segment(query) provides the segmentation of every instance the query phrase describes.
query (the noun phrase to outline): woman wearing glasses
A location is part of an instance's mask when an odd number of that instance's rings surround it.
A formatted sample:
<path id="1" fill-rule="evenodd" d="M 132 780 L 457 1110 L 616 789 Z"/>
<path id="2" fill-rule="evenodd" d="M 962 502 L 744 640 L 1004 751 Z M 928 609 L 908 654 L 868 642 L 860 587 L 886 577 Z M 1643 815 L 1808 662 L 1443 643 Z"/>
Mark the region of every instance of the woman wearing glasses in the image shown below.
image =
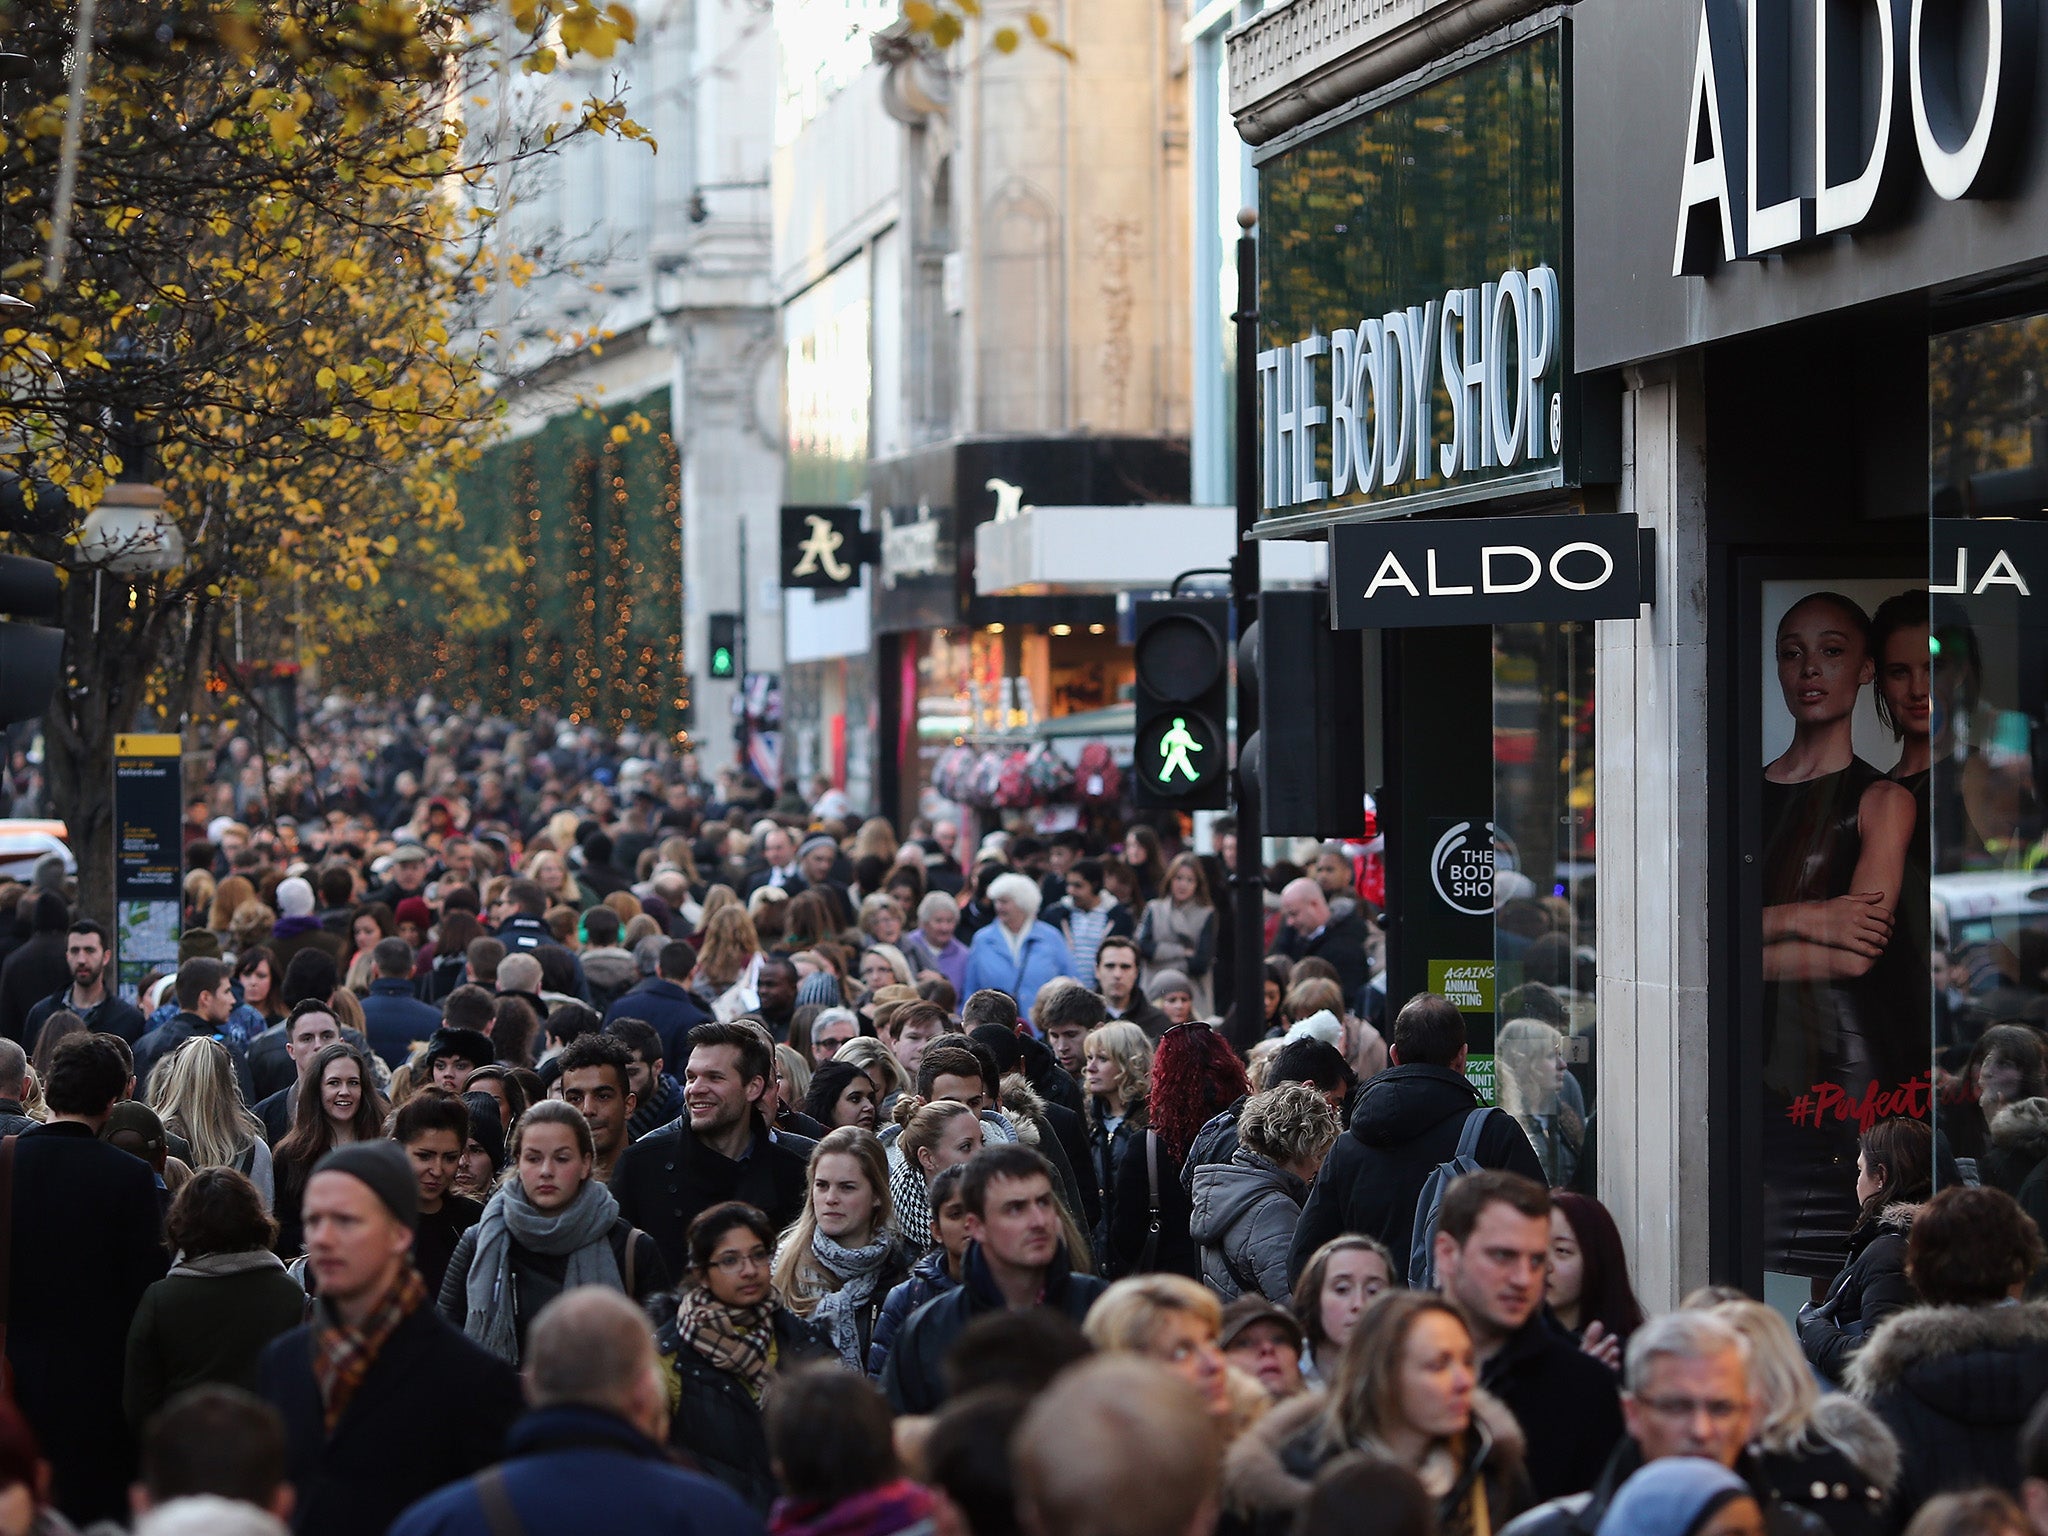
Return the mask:
<path id="1" fill-rule="evenodd" d="M 828 1338 L 784 1307 L 771 1279 L 775 1229 L 763 1212 L 739 1201 L 708 1208 L 693 1221 L 686 1236 L 689 1264 L 674 1318 L 662 1326 L 656 1337 L 671 1408 L 670 1444 L 765 1514 L 778 1492 L 760 1406 L 771 1377 L 809 1360 L 838 1358 Z"/>

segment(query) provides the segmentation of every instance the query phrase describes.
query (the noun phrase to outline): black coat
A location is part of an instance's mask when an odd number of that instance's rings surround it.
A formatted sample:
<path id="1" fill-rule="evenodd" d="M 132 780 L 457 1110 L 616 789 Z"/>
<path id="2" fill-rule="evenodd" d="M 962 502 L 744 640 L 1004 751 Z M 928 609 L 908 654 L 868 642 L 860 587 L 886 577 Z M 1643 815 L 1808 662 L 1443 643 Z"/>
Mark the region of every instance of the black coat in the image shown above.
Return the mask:
<path id="1" fill-rule="evenodd" d="M 1848 1385 L 1889 1427 L 1902 1450 L 1901 1469 L 1893 1503 L 1895 1528 L 1936 1493 L 1989 1484 L 2017 1497 L 2021 1478 L 2017 1438 L 2030 1412 L 2048 1391 L 2048 1303 L 1978 1307 L 1917 1307 L 1895 1314 L 1880 1326 L 1848 1366 Z"/>
<path id="2" fill-rule="evenodd" d="M 168 1269 L 157 1181 L 146 1163 L 100 1140 L 87 1125 L 60 1120 L 21 1134 L 15 1152 L 7 1355 L 15 1377 L 15 1395 L 54 1468 L 54 1502 L 76 1523 L 123 1515 L 135 1450 L 120 1402 L 128 1333 L 143 1295 Z"/>
<path id="3" fill-rule="evenodd" d="M 512 1296 L 515 1340 L 523 1363 L 528 1330 L 534 1317 L 563 1291 L 569 1255 L 537 1253 L 514 1239 L 511 1244 Z M 670 1289 L 668 1273 L 654 1241 L 622 1218 L 613 1222 L 608 1237 L 622 1280 L 631 1275 L 625 1291 L 636 1304 Z M 438 1296 L 438 1308 L 444 1318 L 458 1330 L 464 1329 L 468 1308 L 467 1284 L 475 1259 L 480 1225 L 471 1225 L 460 1237 L 443 1274 Z"/>
<path id="4" fill-rule="evenodd" d="M 681 1078 L 689 1053 L 686 1036 L 696 1025 L 713 1021 L 713 1017 L 680 983 L 654 976 L 621 995 L 605 1012 L 604 1021 L 608 1024 L 618 1018 L 636 1018 L 653 1026 L 661 1037 L 667 1071 Z"/>
<path id="5" fill-rule="evenodd" d="M 686 1236 L 690 1223 L 709 1206 L 738 1199 L 762 1209 L 779 1232 L 800 1215 L 806 1196 L 808 1159 L 770 1138 L 756 1115 L 753 1146 L 745 1158 L 735 1162 L 702 1145 L 685 1118 L 630 1145 L 619 1158 L 609 1185 L 624 1218 L 653 1238 L 671 1275 L 681 1275 L 688 1267 Z"/>
<path id="6" fill-rule="evenodd" d="M 1584 1353 L 1541 1309 L 1483 1365 L 1480 1383 L 1510 1408 L 1528 1440 L 1527 1470 L 1538 1500 L 1590 1490 L 1625 1433 L 1616 1378 L 1608 1367 Z"/>
<path id="7" fill-rule="evenodd" d="M 107 991 L 98 1007 L 82 1010 L 74 1007 L 70 994 L 70 982 L 35 1005 L 29 1012 L 21 1042 L 24 1049 L 32 1053 L 44 1022 L 52 1013 L 62 1010 L 77 1012 L 89 1030 L 118 1035 L 132 1046 L 145 1032 L 146 1022 L 142 1012 L 113 991 L 110 976 Z"/>
<path id="8" fill-rule="evenodd" d="M 1479 1105 L 1478 1093 L 1463 1075 L 1432 1064 L 1390 1067 L 1360 1087 L 1349 1133 L 1338 1137 L 1312 1186 L 1289 1258 L 1289 1283 L 1295 1282 L 1317 1247 L 1346 1232 L 1378 1238 L 1394 1257 L 1398 1279 L 1405 1279 L 1416 1204 L 1423 1186 L 1439 1164 L 1454 1157 L 1467 1114 Z M 1510 1116 L 1496 1109 L 1483 1127 L 1475 1154 L 1481 1167 L 1518 1173 L 1542 1184 L 1542 1168 L 1525 1134 Z"/>
<path id="9" fill-rule="evenodd" d="M 8 955 L 0 966 L 0 1034 L 29 1047 L 25 1034 L 28 1017 L 38 1003 L 70 985 L 72 979 L 65 955 L 68 932 L 63 929 L 38 932 Z"/>
<path id="10" fill-rule="evenodd" d="M 405 1507 L 444 1485 L 469 1476 L 500 1459 L 507 1431 L 522 1410 L 521 1387 L 515 1371 L 449 1327 L 428 1303 L 410 1313 L 385 1342 L 331 1435 L 325 1429 L 322 1401 L 312 1365 L 313 1327 L 307 1324 L 284 1335 L 267 1347 L 259 1371 L 261 1393 L 283 1416 L 288 1439 L 288 1474 L 297 1494 L 292 1527 L 299 1536 L 381 1536 Z"/>
<path id="11" fill-rule="evenodd" d="M 772 1470 L 761 1408 L 737 1377 L 714 1366 L 682 1342 L 672 1305 L 667 1322 L 657 1331 L 656 1342 L 671 1397 L 670 1447 L 702 1472 L 726 1485 L 757 1510 L 765 1513 L 781 1490 Z M 780 1373 L 804 1362 L 837 1358 L 822 1330 L 780 1308 L 773 1319 L 776 1343 L 775 1370 Z"/>
<path id="12" fill-rule="evenodd" d="M 1477 1091 L 1462 1074 L 1430 1065 L 1391 1067 L 1359 1086 L 1349 1132 L 1338 1137 L 1312 1188 L 1290 1256 L 1289 1274 L 1295 1280 L 1316 1248 L 1346 1231 L 1373 1236 L 1389 1246 L 1399 1272 L 1407 1266 L 1416 1204 L 1423 1186 L 1439 1164 L 1454 1156 L 1467 1114 L 1479 1106 Z M 1495 1110 L 1483 1124 L 1475 1156 L 1482 1167 L 1514 1172 L 1543 1183 L 1541 1166 L 1525 1134 L 1506 1113 Z"/>
<path id="13" fill-rule="evenodd" d="M 1105 1197 L 1106 1250 L 1097 1254 L 1097 1270 L 1110 1280 L 1139 1273 L 1149 1232 L 1150 1214 L 1150 1176 L 1147 1157 L 1147 1133 L 1141 1129 L 1124 1142 L 1116 1166 L 1114 1187 Z M 1141 1271 L 1179 1274 L 1191 1279 L 1201 1279 L 1200 1249 L 1191 1236 L 1192 1198 L 1180 1180 L 1180 1168 L 1162 1141 L 1157 1143 L 1157 1172 L 1161 1226 L 1153 1262 Z"/>
<path id="14" fill-rule="evenodd" d="M 170 1020 L 145 1034 L 134 1044 L 133 1053 L 137 1097 L 145 1097 L 150 1077 L 157 1064 L 194 1038 L 209 1036 L 220 1042 L 227 1050 L 235 1070 L 245 1103 L 255 1103 L 253 1080 L 245 1053 L 239 1041 L 192 1013 L 181 1011 Z"/>
<path id="15" fill-rule="evenodd" d="M 970 1241 L 963 1262 L 963 1283 L 927 1302 L 905 1322 L 889 1353 L 880 1383 L 896 1412 L 921 1414 L 935 1411 L 947 1397 L 941 1368 L 947 1351 L 969 1323 L 978 1317 L 1005 1308 L 1006 1302 L 981 1256 L 979 1244 Z M 1056 1257 L 1046 1279 L 1041 1304 L 1062 1312 L 1078 1325 L 1107 1286 L 1101 1278 L 1072 1272 L 1063 1249 Z"/>
<path id="16" fill-rule="evenodd" d="M 1567 1495 L 1542 1503 L 1518 1517 L 1499 1536 L 1595 1536 L 1612 1501 L 1624 1483 L 1643 1465 L 1640 1449 L 1632 1440 L 1621 1442 L 1589 1492 Z M 1836 1536 L 1825 1524 L 1803 1507 L 1772 1498 L 1761 1465 L 1746 1452 L 1732 1469 L 1749 1484 L 1763 1513 L 1767 1536 Z"/>
<path id="17" fill-rule="evenodd" d="M 1805 1354 L 1817 1371 L 1831 1383 L 1842 1384 L 1849 1362 L 1886 1318 L 1915 1304 L 1917 1297 L 1904 1269 L 1910 1228 L 1917 1206 L 1895 1205 L 1887 1208 L 1877 1220 L 1859 1223 L 1849 1237 L 1849 1259 L 1822 1302 L 1801 1308 L 1797 1328 Z"/>
<path id="18" fill-rule="evenodd" d="M 1768 1452 L 1752 1448 L 1755 1481 L 1783 1503 L 1798 1506 L 1821 1521 L 1831 1536 L 1882 1536 L 1893 1527 L 1894 1512 L 1886 1501 L 1898 1472 L 1899 1449 L 1889 1432 L 1870 1410 L 1843 1392 L 1826 1393 L 1817 1404 L 1812 1427 L 1797 1451 Z"/>
<path id="19" fill-rule="evenodd" d="M 307 1299 L 304 1289 L 269 1255 L 265 1266 L 227 1274 L 166 1276 L 147 1290 L 129 1332 L 123 1402 L 130 1423 L 139 1430 L 166 1401 L 193 1386 L 216 1382 L 251 1390 L 256 1386 L 256 1365 L 264 1347 L 274 1338 L 302 1323 Z"/>
<path id="20" fill-rule="evenodd" d="M 1369 931 L 1364 917 L 1355 908 L 1341 916 L 1333 916 L 1314 940 L 1304 940 L 1292 927 L 1285 927 L 1275 947 L 1276 952 L 1294 960 L 1315 957 L 1325 960 L 1337 970 L 1340 988 L 1347 1003 L 1354 1003 L 1371 978 L 1368 955 Z"/>

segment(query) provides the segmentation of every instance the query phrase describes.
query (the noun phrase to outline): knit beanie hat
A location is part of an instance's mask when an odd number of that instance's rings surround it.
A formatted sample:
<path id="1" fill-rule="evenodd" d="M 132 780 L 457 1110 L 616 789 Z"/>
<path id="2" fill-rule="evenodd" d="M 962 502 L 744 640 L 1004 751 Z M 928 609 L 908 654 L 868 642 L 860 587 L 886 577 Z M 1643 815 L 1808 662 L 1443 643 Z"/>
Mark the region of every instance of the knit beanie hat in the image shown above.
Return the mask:
<path id="1" fill-rule="evenodd" d="M 1752 1493 L 1742 1478 L 1716 1462 L 1698 1457 L 1674 1457 L 1655 1460 L 1634 1473 L 1616 1494 L 1598 1528 L 1599 1536 L 1691 1536 L 1711 1513 L 1735 1498 Z"/>
<path id="2" fill-rule="evenodd" d="M 306 879 L 296 876 L 281 881 L 275 890 L 276 908 L 281 918 L 310 916 L 314 912 L 315 899 L 312 887 Z"/>
<path id="3" fill-rule="evenodd" d="M 314 1166 L 313 1175 L 331 1172 L 349 1175 L 366 1185 L 396 1220 L 416 1231 L 418 1223 L 418 1184 L 408 1155 L 398 1144 L 387 1139 L 346 1144 L 329 1152 Z"/>
<path id="4" fill-rule="evenodd" d="M 394 916 L 394 921 L 399 924 L 411 923 L 423 930 L 430 928 L 434 920 L 432 909 L 425 900 L 416 895 L 399 901 Z"/>
<path id="5" fill-rule="evenodd" d="M 1194 989 L 1189 977 L 1182 971 L 1168 968 L 1157 971 L 1144 988 L 1146 999 L 1156 1004 L 1166 994 L 1177 992 L 1193 996 Z"/>
<path id="6" fill-rule="evenodd" d="M 817 1005 L 823 1007 L 840 1007 L 842 997 L 837 977 L 829 970 L 819 970 L 804 978 L 797 988 L 795 1006 Z"/>

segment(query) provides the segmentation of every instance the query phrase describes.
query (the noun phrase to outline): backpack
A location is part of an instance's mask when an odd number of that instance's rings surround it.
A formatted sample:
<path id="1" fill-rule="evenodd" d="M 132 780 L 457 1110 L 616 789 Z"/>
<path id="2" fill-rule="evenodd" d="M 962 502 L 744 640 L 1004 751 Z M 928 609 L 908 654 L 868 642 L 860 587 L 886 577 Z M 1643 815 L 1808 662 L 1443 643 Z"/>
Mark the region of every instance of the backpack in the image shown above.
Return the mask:
<path id="1" fill-rule="evenodd" d="M 1121 792 L 1120 771 L 1108 745 L 1102 742 L 1090 742 L 1082 748 L 1075 777 L 1075 783 L 1079 799 L 1091 803 L 1114 802 L 1119 799 Z"/>
<path id="2" fill-rule="evenodd" d="M 1439 1163 L 1426 1179 L 1419 1192 L 1413 1220 L 1407 1284 L 1413 1290 L 1435 1289 L 1434 1246 L 1443 1198 L 1450 1185 L 1459 1178 L 1482 1170 L 1476 1156 L 1478 1141 L 1486 1121 L 1493 1111 L 1484 1105 L 1468 1112 L 1452 1159 Z"/>

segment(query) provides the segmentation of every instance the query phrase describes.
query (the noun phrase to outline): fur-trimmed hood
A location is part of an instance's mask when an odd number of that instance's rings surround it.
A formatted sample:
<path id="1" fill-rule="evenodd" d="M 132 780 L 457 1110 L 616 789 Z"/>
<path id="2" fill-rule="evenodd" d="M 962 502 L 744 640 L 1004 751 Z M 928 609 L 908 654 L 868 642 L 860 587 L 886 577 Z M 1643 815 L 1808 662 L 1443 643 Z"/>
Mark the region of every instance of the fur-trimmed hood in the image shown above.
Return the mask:
<path id="1" fill-rule="evenodd" d="M 1001 1108 L 1010 1121 L 1021 1144 L 1037 1148 L 1042 1142 L 1040 1127 L 1045 1123 L 1044 1100 L 1021 1073 L 1012 1073 L 1001 1080 L 999 1092 Z"/>
<path id="2" fill-rule="evenodd" d="M 1223 1494 L 1228 1507 L 1241 1513 L 1297 1510 L 1307 1501 L 1313 1483 L 1288 1467 L 1285 1453 L 1304 1436 L 1318 1435 L 1329 1394 L 1317 1389 L 1278 1405 L 1231 1445 L 1223 1469 Z M 1474 1393 L 1474 1423 L 1482 1432 L 1482 1453 L 1489 1469 L 1504 1463 L 1521 1463 L 1527 1444 L 1513 1413 L 1499 1399 L 1482 1389 Z"/>
<path id="3" fill-rule="evenodd" d="M 1991 1122 L 1990 1137 L 1995 1146 L 2016 1164 L 2034 1165 L 2048 1157 L 2048 1098 L 2035 1097 L 2019 1101 L 2000 1111 Z"/>
<path id="4" fill-rule="evenodd" d="M 1900 1464 L 1900 1448 L 1894 1436 L 1879 1417 L 1858 1400 L 1842 1392 L 1823 1393 L 1813 1411 L 1812 1433 L 1838 1450 L 1881 1489 L 1888 1493 L 1897 1483 Z"/>
<path id="5" fill-rule="evenodd" d="M 1907 1393 L 1946 1418 L 1961 1424 L 2003 1425 L 2020 1420 L 2048 1390 L 2048 1304 L 2012 1303 L 1980 1307 L 1947 1306 L 1914 1308 L 1891 1316 L 1879 1327 L 1848 1367 L 1847 1385 L 1857 1397 L 1868 1403 L 1894 1393 Z"/>

